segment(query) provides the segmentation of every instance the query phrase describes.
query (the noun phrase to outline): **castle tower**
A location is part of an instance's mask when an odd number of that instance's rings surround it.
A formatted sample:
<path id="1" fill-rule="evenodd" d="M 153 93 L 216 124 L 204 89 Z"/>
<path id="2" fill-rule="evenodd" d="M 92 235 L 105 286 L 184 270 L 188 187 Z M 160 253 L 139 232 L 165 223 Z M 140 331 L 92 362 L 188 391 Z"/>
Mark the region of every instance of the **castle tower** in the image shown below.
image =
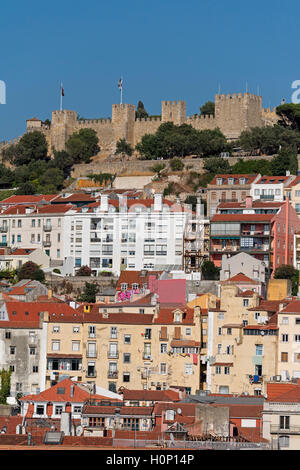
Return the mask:
<path id="1" fill-rule="evenodd" d="M 180 125 L 184 123 L 185 122 L 186 114 L 186 102 L 184 101 L 162 101 L 161 120 L 163 122 L 172 122 L 176 125 Z"/>
<path id="2" fill-rule="evenodd" d="M 240 94 L 216 95 L 215 98 L 215 111 L 216 127 L 219 127 L 223 134 L 229 139 L 237 139 L 243 130 L 248 130 L 253 127 L 262 127 L 263 123 L 262 118 L 262 97 L 248 93 L 243 94 L 239 93 Z"/>
<path id="3" fill-rule="evenodd" d="M 132 145 L 134 145 L 134 135 L 135 113 L 136 105 L 126 104 L 112 104 L 112 120 L 114 139 L 114 143 L 121 139 L 125 139 L 126 141 Z"/>
<path id="4" fill-rule="evenodd" d="M 52 112 L 52 120 L 50 129 L 51 139 L 51 147 L 53 146 L 57 150 L 64 150 L 66 142 L 70 136 L 75 130 L 75 128 L 77 121 L 77 112 L 68 110 L 58 110 Z"/>

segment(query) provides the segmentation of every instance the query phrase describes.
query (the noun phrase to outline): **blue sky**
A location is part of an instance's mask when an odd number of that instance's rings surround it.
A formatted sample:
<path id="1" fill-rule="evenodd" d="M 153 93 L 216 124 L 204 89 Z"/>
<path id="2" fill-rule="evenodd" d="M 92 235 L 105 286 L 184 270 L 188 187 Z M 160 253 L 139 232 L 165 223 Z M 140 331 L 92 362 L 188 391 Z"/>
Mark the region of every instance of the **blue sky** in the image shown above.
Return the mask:
<path id="1" fill-rule="evenodd" d="M 150 114 L 160 114 L 161 100 L 184 99 L 187 103 L 187 115 L 194 114 L 205 101 L 214 99 L 220 85 L 222 93 L 244 92 L 248 83 L 248 92 L 257 93 L 258 87 L 265 107 L 278 105 L 283 97 L 291 101 L 291 83 L 300 78 L 300 71 L 298 55 L 300 3 L 295 1 L 264 0 L 247 2 L 235 0 L 137 0 L 116 0 L 112 2 L 100 0 L 76 1 L 11 1 L 0 5 L 0 36 L 1 46 L 0 79 L 5 81 L 7 89 L 6 104 L 0 106 L 0 140 L 8 140 L 23 134 L 27 119 L 36 116 L 43 120 L 51 117 L 52 110 L 59 108 L 59 85 L 62 80 L 65 92 L 63 108 L 75 110 L 82 116 L 89 118 L 111 117 L 111 104 L 119 102 L 118 79 L 123 76 L 123 102 L 135 104 L 141 99 Z"/>

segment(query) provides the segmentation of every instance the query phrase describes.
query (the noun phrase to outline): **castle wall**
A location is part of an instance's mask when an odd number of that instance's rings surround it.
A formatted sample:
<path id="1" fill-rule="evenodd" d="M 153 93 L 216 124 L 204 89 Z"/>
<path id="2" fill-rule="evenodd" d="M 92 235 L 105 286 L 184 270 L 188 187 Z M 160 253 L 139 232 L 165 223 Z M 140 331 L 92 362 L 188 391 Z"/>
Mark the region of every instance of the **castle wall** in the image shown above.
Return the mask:
<path id="1" fill-rule="evenodd" d="M 176 125 L 187 124 L 198 130 L 212 129 L 219 128 L 228 139 L 237 139 L 242 131 L 255 127 L 260 127 L 274 124 L 277 120 L 275 111 L 262 109 L 262 97 L 246 93 L 227 95 L 215 95 L 215 116 L 194 116 L 186 117 L 186 101 L 162 101 L 161 112 L 161 118 L 135 119 L 135 106 L 130 104 L 112 104 L 112 119 L 103 120 L 77 120 L 77 112 L 65 110 L 52 112 L 52 123 L 50 129 L 42 125 L 40 130 L 45 134 L 50 149 L 64 150 L 67 139 L 72 133 L 81 129 L 90 128 L 95 130 L 99 139 L 100 150 L 110 153 L 114 153 L 117 141 L 124 138 L 134 147 L 145 134 L 154 134 L 162 123 L 170 121 Z"/>

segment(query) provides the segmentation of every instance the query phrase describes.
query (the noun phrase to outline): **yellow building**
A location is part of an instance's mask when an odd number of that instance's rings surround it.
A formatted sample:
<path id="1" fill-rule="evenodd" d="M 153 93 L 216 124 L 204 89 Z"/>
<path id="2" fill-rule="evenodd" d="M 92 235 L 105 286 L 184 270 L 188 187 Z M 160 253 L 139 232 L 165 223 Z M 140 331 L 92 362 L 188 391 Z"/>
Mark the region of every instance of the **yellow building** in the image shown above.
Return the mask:
<path id="1" fill-rule="evenodd" d="M 290 280 L 288 279 L 270 279 L 268 283 L 267 292 L 267 299 L 271 301 L 274 301 L 283 299 L 287 297 L 291 296 L 292 290 L 292 285 Z"/>
<path id="2" fill-rule="evenodd" d="M 279 309 L 279 302 L 260 301 L 259 295 L 253 291 L 242 291 L 235 285 L 222 285 L 221 289 L 220 304 L 214 309 L 209 309 L 208 316 L 208 343 L 207 388 L 213 393 L 239 393 L 260 395 L 264 393 L 266 381 L 276 374 L 278 329 L 275 312 Z"/>

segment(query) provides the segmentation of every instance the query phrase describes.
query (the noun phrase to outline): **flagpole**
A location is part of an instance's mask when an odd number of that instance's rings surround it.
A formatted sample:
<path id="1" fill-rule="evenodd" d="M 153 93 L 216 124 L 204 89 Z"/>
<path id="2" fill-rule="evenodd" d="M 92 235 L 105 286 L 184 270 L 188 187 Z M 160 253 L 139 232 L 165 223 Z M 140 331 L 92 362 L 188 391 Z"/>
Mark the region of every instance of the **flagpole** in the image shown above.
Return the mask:
<path id="1" fill-rule="evenodd" d="M 62 111 L 62 84 L 61 82 L 60 89 L 60 111 Z"/>
<path id="2" fill-rule="evenodd" d="M 121 81 L 120 96 L 120 104 L 122 104 L 122 97 L 123 83 L 123 79 L 121 76 L 122 83 Z"/>

